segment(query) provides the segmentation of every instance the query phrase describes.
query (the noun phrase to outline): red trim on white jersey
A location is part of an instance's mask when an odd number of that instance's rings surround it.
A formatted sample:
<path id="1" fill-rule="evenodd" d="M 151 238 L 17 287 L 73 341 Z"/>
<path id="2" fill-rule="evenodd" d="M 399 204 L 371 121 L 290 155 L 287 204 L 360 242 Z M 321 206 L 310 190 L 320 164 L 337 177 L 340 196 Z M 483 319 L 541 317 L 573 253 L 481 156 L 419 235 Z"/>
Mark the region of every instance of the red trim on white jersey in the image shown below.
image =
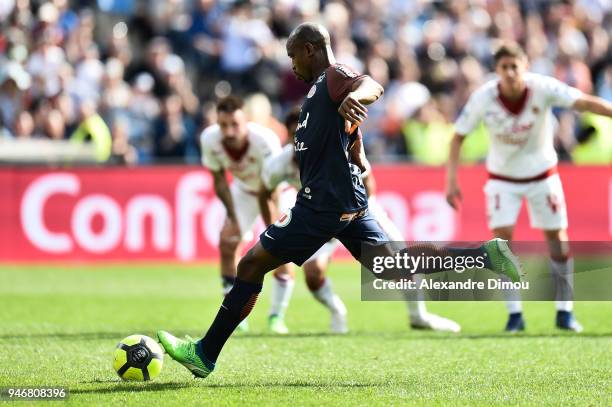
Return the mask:
<path id="1" fill-rule="evenodd" d="M 223 148 L 231 159 L 236 162 L 239 162 L 246 154 L 249 148 L 250 144 L 248 139 L 247 137 L 245 144 L 241 149 L 237 150 L 235 150 L 231 149 L 222 142 L 221 144 Z"/>
<path id="2" fill-rule="evenodd" d="M 526 106 L 529 98 L 532 92 L 527 86 L 522 95 L 516 100 L 511 100 L 503 96 L 500 84 L 498 84 L 498 95 L 497 100 L 505 110 L 512 114 L 516 116 L 520 115 Z"/>
<path id="3" fill-rule="evenodd" d="M 502 175 L 494 174 L 490 172 L 488 173 L 489 179 L 498 180 L 509 182 L 520 183 L 526 183 L 538 181 L 543 180 L 553 175 L 559 173 L 556 165 L 550 168 L 544 172 L 532 177 L 526 178 L 517 178 L 507 177 Z"/>

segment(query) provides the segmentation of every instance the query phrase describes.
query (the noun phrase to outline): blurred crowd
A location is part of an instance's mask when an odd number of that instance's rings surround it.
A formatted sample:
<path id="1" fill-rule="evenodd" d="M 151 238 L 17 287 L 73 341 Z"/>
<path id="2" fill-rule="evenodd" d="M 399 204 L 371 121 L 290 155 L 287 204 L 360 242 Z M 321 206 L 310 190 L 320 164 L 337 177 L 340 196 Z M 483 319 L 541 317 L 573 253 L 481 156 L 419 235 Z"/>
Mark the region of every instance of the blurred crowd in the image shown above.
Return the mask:
<path id="1" fill-rule="evenodd" d="M 434 165 L 445 163 L 454 121 L 470 93 L 492 74 L 492 50 L 501 39 L 516 40 L 525 47 L 534 72 L 553 76 L 582 90 L 612 100 L 612 2 L 605 0 L 548 1 L 544 0 L 463 0 L 443 1 L 421 0 L 164 0 L 1 0 L 0 11 L 0 137 L 60 139 L 94 143 L 98 161 L 131 164 L 199 162 L 199 132 L 215 120 L 214 102 L 230 93 L 244 96 L 250 119 L 273 128 L 284 141 L 288 134 L 282 123 L 283 115 L 299 102 L 309 87 L 294 78 L 284 45 L 292 28 L 304 21 L 319 21 L 329 29 L 337 60 L 370 75 L 385 87 L 384 99 L 371 106 L 365 129 L 366 150 L 373 160 L 407 160 Z M 578 162 L 612 163 L 612 125 L 608 119 L 558 111 L 557 145 L 561 158 Z M 487 134 L 481 128 L 467 139 L 463 157 L 464 161 L 481 161 L 487 149 Z"/>

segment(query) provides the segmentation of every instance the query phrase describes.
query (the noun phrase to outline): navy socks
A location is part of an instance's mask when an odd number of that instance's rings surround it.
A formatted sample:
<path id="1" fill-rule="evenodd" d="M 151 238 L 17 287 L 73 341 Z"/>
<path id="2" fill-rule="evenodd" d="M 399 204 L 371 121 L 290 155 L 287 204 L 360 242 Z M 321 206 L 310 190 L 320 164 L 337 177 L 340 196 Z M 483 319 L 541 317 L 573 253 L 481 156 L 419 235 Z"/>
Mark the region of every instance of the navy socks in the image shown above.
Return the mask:
<path id="1" fill-rule="evenodd" d="M 262 289 L 262 283 L 248 283 L 236 278 L 233 288 L 225 297 L 216 317 L 205 336 L 201 341 L 201 348 L 204 355 L 210 362 L 215 363 L 222 348 L 227 340 L 242 320 L 246 318 L 253 308 L 258 296 Z"/>

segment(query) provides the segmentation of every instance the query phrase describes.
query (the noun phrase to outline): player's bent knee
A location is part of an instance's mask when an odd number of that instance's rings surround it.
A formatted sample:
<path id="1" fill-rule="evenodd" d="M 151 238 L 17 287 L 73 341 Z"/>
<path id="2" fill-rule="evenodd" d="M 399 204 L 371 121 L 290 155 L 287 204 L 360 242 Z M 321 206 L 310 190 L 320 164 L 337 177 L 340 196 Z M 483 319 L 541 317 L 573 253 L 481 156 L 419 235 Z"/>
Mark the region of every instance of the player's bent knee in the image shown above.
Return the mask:
<path id="1" fill-rule="evenodd" d="M 292 280 L 294 279 L 294 275 L 293 268 L 288 264 L 286 264 L 279 267 L 274 270 L 274 276 L 279 279 L 282 280 Z"/>
<path id="2" fill-rule="evenodd" d="M 324 281 L 325 277 L 324 269 L 319 265 L 317 261 L 311 261 L 304 264 L 303 267 L 305 277 L 306 285 L 310 291 L 315 291 L 319 289 L 322 285 Z"/>
<path id="3" fill-rule="evenodd" d="M 246 270 L 247 268 L 251 268 L 256 264 L 256 260 L 254 260 L 253 249 L 250 249 L 240 260 L 237 266 L 237 270 L 238 272 Z"/>
<path id="4" fill-rule="evenodd" d="M 219 250 L 222 256 L 230 256 L 235 254 L 238 248 L 240 242 L 239 239 L 222 237 L 219 243 Z"/>
<path id="5" fill-rule="evenodd" d="M 307 274 L 306 279 L 306 284 L 309 290 L 309 291 L 313 292 L 318 290 L 322 287 L 325 280 L 325 277 L 321 275 L 317 277 L 313 276 L 308 276 Z"/>
<path id="6" fill-rule="evenodd" d="M 262 274 L 258 266 L 257 262 L 251 254 L 252 248 L 239 262 L 237 266 L 237 278 L 244 281 L 251 281 L 259 278 Z"/>
<path id="7" fill-rule="evenodd" d="M 237 277 L 242 280 L 250 281 L 260 279 L 268 272 L 276 268 L 285 263 L 285 262 L 275 258 L 262 247 L 260 243 L 258 243 L 247 252 L 247 253 L 239 262 L 237 268 Z"/>

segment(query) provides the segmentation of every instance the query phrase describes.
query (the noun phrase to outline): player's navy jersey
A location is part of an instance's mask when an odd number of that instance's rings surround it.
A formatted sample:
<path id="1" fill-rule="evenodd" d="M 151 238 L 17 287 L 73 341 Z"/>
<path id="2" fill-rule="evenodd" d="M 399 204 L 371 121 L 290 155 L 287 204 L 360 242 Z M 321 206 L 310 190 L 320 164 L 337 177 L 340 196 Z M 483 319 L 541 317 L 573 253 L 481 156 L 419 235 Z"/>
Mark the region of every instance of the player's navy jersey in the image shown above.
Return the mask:
<path id="1" fill-rule="evenodd" d="M 345 119 L 337 112 L 341 103 L 351 90 L 353 83 L 362 77 L 344 65 L 334 64 L 327 68 L 316 80 L 302 105 L 295 137 L 295 150 L 299 165 L 302 188 L 300 189 L 296 202 L 317 211 L 346 213 L 354 212 L 367 207 L 367 195 L 360 176 L 361 170 L 349 160 L 348 147 L 357 134 L 356 130 L 350 138 L 344 128 Z"/>

